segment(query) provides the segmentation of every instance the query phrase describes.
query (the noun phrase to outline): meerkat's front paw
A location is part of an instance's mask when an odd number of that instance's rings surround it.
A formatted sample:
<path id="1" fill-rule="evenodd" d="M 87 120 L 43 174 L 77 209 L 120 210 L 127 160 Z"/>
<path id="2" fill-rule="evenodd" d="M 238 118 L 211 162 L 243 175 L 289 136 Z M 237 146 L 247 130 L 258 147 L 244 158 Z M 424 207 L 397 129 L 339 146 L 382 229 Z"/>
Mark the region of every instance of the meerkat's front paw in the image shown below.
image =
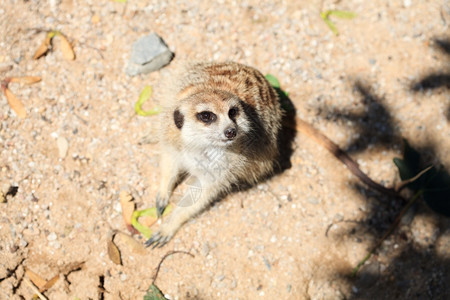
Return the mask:
<path id="1" fill-rule="evenodd" d="M 145 243 L 146 247 L 152 246 L 153 249 L 157 247 L 161 248 L 162 247 L 169 241 L 175 233 L 177 229 L 172 226 L 169 225 L 171 224 L 162 223 L 158 231 L 153 234 L 152 235 L 150 239 Z"/>
<path id="2" fill-rule="evenodd" d="M 167 196 L 162 196 L 159 192 L 156 197 L 156 201 L 157 215 L 159 217 L 161 217 L 165 209 L 168 204 L 169 197 Z"/>

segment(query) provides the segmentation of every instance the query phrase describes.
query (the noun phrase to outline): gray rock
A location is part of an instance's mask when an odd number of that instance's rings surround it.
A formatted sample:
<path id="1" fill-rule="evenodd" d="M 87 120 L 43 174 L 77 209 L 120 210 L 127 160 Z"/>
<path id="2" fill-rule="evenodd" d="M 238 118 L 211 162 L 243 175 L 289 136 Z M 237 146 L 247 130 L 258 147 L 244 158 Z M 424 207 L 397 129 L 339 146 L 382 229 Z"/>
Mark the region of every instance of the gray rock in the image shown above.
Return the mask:
<path id="1" fill-rule="evenodd" d="M 134 42 L 132 47 L 131 54 L 126 71 L 127 75 L 132 76 L 149 73 L 158 70 L 169 63 L 174 56 L 160 36 L 154 33 L 143 37 Z"/>

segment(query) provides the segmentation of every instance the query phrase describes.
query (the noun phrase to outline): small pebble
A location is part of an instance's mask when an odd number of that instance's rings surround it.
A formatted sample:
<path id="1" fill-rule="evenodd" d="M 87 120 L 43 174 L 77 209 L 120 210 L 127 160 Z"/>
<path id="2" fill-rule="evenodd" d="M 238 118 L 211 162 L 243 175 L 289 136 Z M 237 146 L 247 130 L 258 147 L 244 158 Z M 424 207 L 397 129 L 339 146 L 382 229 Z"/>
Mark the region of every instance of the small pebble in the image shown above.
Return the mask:
<path id="1" fill-rule="evenodd" d="M 225 277 L 224 275 L 220 275 L 217 277 L 217 281 L 222 281 L 226 278 Z"/>
<path id="2" fill-rule="evenodd" d="M 53 241 L 49 243 L 50 246 L 56 249 L 60 249 L 62 245 L 61 244 L 61 243 L 57 241 Z"/>
<path id="3" fill-rule="evenodd" d="M 317 198 L 313 197 L 309 197 L 307 200 L 310 204 L 314 204 L 315 205 L 319 203 L 320 202 Z"/>
<path id="4" fill-rule="evenodd" d="M 69 145 L 67 140 L 63 137 L 58 137 L 57 141 L 57 145 L 59 156 L 61 159 L 65 158 L 67 154 Z"/>
<path id="5" fill-rule="evenodd" d="M 55 241 L 57 238 L 57 236 L 55 232 L 50 233 L 47 237 L 47 240 L 50 241 Z"/>
<path id="6" fill-rule="evenodd" d="M 207 256 L 208 255 L 210 251 L 209 245 L 206 241 L 206 243 L 204 243 L 201 250 L 201 254 L 204 256 Z"/>
<path id="7" fill-rule="evenodd" d="M 173 59 L 174 55 L 169 49 L 161 37 L 154 33 L 152 33 L 139 39 L 133 43 L 131 54 L 126 71 L 127 75 L 132 76 L 149 73 L 158 70 L 168 64 Z"/>

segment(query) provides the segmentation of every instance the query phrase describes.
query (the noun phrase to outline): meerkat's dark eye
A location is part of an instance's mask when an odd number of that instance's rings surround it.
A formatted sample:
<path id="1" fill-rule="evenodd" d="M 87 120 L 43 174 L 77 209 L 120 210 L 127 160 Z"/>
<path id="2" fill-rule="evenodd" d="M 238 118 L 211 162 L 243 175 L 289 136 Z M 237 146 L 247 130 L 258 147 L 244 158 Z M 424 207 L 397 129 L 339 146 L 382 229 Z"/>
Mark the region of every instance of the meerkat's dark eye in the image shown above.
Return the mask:
<path id="1" fill-rule="evenodd" d="M 238 112 L 238 111 L 237 107 L 232 107 L 228 112 L 228 117 L 230 117 L 231 121 L 232 119 L 233 121 L 236 116 Z"/>
<path id="2" fill-rule="evenodd" d="M 199 113 L 197 113 L 197 119 L 207 124 L 209 124 L 213 122 L 217 119 L 217 117 L 213 112 L 207 111 L 203 111 Z"/>
<path id="3" fill-rule="evenodd" d="M 228 113 L 229 118 L 233 120 L 234 120 L 234 119 L 236 116 L 238 112 L 238 109 L 235 107 L 234 107 L 230 109 Z"/>

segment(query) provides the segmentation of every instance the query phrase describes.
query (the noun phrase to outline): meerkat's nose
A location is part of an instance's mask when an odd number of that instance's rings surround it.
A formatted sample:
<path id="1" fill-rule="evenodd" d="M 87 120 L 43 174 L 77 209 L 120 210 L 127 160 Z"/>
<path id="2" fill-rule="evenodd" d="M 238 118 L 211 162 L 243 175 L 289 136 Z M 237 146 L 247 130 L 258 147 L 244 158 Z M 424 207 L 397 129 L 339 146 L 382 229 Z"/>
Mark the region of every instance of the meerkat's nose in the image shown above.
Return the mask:
<path id="1" fill-rule="evenodd" d="M 227 128 L 224 132 L 224 135 L 230 140 L 234 139 L 236 136 L 236 129 L 232 127 Z"/>

